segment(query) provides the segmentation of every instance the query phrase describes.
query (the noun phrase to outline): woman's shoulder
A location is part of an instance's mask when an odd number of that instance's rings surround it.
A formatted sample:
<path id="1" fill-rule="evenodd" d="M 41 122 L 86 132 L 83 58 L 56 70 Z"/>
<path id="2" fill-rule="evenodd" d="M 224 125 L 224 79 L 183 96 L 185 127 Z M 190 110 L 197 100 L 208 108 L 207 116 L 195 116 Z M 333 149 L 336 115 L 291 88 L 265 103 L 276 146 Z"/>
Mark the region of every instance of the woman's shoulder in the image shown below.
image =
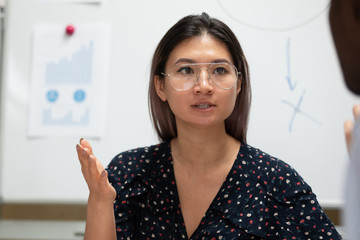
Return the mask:
<path id="1" fill-rule="evenodd" d="M 126 195 L 131 195 L 133 194 L 138 195 L 147 192 L 147 186 L 151 185 L 156 177 L 152 175 L 165 165 L 166 166 L 170 164 L 169 158 L 171 158 L 170 146 L 168 142 L 164 142 L 158 144 L 145 147 L 134 148 L 120 153 L 115 156 L 109 164 L 106 169 L 108 173 L 108 177 L 109 181 L 114 187 L 118 193 L 121 192 Z"/>
<path id="2" fill-rule="evenodd" d="M 242 148 L 239 153 L 239 158 L 238 163 L 241 168 L 255 181 L 264 188 L 268 190 L 269 193 L 273 192 L 281 198 L 285 195 L 289 195 L 296 194 L 299 192 L 311 192 L 311 188 L 304 180 L 301 176 L 290 164 L 259 149 L 251 146 L 247 144 L 242 144 Z"/>
<path id="3" fill-rule="evenodd" d="M 281 172 L 279 171 L 284 170 L 290 172 L 296 171 L 295 170 L 292 166 L 281 159 L 277 157 L 273 156 L 262 150 L 258 148 L 256 148 L 248 144 L 243 143 L 240 148 L 239 155 L 242 160 L 241 164 L 247 165 L 248 166 L 252 166 L 260 170 L 263 170 L 276 173 L 277 172 Z"/>
<path id="4" fill-rule="evenodd" d="M 287 163 L 259 149 L 246 144 L 242 144 L 238 158 L 237 168 L 241 169 L 242 179 L 248 184 L 242 187 L 253 199 L 255 195 L 259 199 L 268 199 L 264 202 L 256 201 L 260 209 L 267 209 L 266 215 L 261 211 L 257 213 L 260 219 L 268 219 L 264 222 L 269 223 L 269 226 L 265 227 L 268 231 L 269 236 L 277 236 L 278 233 L 283 234 L 283 238 L 292 239 L 310 239 L 308 235 L 318 239 L 336 239 L 341 239 L 331 221 L 322 210 L 311 188 L 303 179 L 297 171 Z M 254 215 L 254 211 L 250 214 Z"/>
<path id="5" fill-rule="evenodd" d="M 140 170 L 149 165 L 154 165 L 157 161 L 157 163 L 170 154 L 170 147 L 168 142 L 164 142 L 153 145 L 142 147 L 135 148 L 124 151 L 118 154 L 113 158 L 108 166 L 109 170 L 113 169 L 118 170 L 116 169 L 121 169 L 127 172 L 132 172 L 139 168 Z"/>

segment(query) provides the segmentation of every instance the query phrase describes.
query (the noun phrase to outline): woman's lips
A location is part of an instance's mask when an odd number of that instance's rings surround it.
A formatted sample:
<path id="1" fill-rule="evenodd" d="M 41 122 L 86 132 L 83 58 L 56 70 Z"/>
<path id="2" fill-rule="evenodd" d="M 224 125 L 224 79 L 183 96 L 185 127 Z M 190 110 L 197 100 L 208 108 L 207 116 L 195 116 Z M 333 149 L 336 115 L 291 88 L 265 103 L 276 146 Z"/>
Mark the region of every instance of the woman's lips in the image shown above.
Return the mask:
<path id="1" fill-rule="evenodd" d="M 192 107 L 197 109 L 204 110 L 209 109 L 216 106 L 216 105 L 209 103 L 197 103 L 199 104 L 195 104 L 191 105 Z"/>

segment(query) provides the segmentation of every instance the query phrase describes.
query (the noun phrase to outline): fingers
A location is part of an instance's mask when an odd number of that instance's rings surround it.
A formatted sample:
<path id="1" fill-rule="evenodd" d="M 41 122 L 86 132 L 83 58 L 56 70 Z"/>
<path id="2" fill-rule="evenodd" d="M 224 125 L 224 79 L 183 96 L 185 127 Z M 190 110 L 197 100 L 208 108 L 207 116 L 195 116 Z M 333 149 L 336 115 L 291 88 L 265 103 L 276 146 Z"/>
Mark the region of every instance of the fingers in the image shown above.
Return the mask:
<path id="1" fill-rule="evenodd" d="M 356 122 L 360 117 L 360 104 L 357 104 L 353 106 L 353 114 Z"/>
<path id="2" fill-rule="evenodd" d="M 99 160 L 98 160 L 93 153 L 92 148 L 88 141 L 84 139 L 81 139 L 79 144 L 76 145 L 76 148 L 80 164 L 81 164 L 81 170 L 89 189 L 91 196 L 95 197 L 98 201 L 113 202 L 116 196 L 115 188 L 113 188 L 108 179 L 108 174 Z"/>
<path id="3" fill-rule="evenodd" d="M 352 131 L 354 126 L 354 122 L 350 120 L 346 120 L 348 121 L 345 121 L 344 126 L 345 135 L 347 148 L 347 149 L 349 153 L 351 148 L 352 142 Z"/>
<path id="4" fill-rule="evenodd" d="M 78 156 L 81 166 L 87 168 L 87 167 L 89 163 L 89 156 L 94 154 L 93 153 L 92 148 L 89 142 L 86 140 L 82 138 L 81 138 L 79 142 L 80 143 L 76 145 L 76 149 L 77 149 Z"/>
<path id="5" fill-rule="evenodd" d="M 78 158 L 80 162 L 82 171 L 86 181 L 88 182 L 90 175 L 100 175 L 100 172 L 98 171 L 98 167 L 101 170 L 99 171 L 103 170 L 101 168 L 102 166 L 99 167 L 98 165 L 96 157 L 92 154 L 92 150 L 91 146 L 88 141 L 84 139 L 80 139 L 80 143 L 76 145 L 77 155 L 78 153 Z"/>
<path id="6" fill-rule="evenodd" d="M 348 120 L 344 122 L 344 130 L 345 134 L 346 142 L 348 152 L 349 154 L 352 146 L 352 142 L 353 140 L 352 137 L 352 133 L 354 126 L 354 121 Z M 352 110 L 355 121 L 358 121 L 360 118 L 360 104 L 355 104 L 357 105 L 354 105 Z"/>
<path id="7" fill-rule="evenodd" d="M 81 139 L 79 144 L 76 145 L 76 148 L 79 160 L 81 165 L 81 169 L 85 179 L 90 188 L 92 188 L 96 182 L 100 180 L 106 175 L 106 179 L 105 183 L 107 183 L 107 173 L 103 166 L 97 158 L 93 155 L 91 146 L 87 140 L 83 139 Z M 106 173 L 103 172 L 105 171 Z"/>
<path id="8" fill-rule="evenodd" d="M 82 147 L 81 145 L 77 144 L 76 147 L 77 152 L 78 156 L 78 158 L 80 162 L 82 168 L 87 168 L 87 167 L 89 163 L 89 153 L 90 151 L 86 148 Z"/>
<path id="9" fill-rule="evenodd" d="M 93 155 L 89 155 L 88 158 L 89 165 L 88 168 L 89 172 L 92 176 L 97 178 L 97 179 L 101 177 L 101 175 L 104 170 L 104 168 L 98 159 Z"/>
<path id="10" fill-rule="evenodd" d="M 93 154 L 91 145 L 90 144 L 86 139 L 82 138 L 81 138 L 79 142 L 79 143 L 83 148 L 87 148 L 89 150 L 89 154 Z"/>

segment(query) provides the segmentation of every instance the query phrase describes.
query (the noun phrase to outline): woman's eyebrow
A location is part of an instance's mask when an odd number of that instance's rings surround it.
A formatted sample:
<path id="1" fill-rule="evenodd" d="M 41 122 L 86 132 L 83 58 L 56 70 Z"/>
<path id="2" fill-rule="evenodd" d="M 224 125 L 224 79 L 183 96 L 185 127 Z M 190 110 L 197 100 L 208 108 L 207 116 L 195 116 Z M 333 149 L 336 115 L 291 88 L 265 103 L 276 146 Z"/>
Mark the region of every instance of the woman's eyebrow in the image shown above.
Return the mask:
<path id="1" fill-rule="evenodd" d="M 178 59 L 175 63 L 176 64 L 183 63 L 198 64 L 196 63 L 202 64 L 199 62 L 197 62 L 193 59 L 187 58 L 182 58 Z M 220 58 L 222 59 L 215 59 L 210 62 L 205 62 L 208 63 L 227 63 L 232 64 L 228 59 L 224 59 Z"/>
<path id="2" fill-rule="evenodd" d="M 193 59 L 185 58 L 182 58 L 178 59 L 175 63 L 175 64 L 184 63 L 196 63 Z"/>
<path id="3" fill-rule="evenodd" d="M 216 59 L 211 62 L 213 63 L 224 63 L 233 64 L 227 59 Z"/>

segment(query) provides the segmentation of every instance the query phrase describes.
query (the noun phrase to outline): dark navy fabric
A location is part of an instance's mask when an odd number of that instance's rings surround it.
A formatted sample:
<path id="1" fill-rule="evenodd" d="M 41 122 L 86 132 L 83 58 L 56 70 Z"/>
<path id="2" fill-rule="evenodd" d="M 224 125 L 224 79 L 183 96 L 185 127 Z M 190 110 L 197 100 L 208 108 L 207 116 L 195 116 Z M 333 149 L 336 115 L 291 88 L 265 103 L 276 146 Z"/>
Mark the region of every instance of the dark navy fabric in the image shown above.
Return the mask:
<path id="1" fill-rule="evenodd" d="M 283 240 L 296 239 L 342 239 L 317 202 L 315 194 L 294 169 L 284 162 L 246 144 L 241 144 L 240 150 L 232 168 L 219 191 L 192 236 L 187 236 L 178 196 L 169 141 L 159 144 L 148 147 L 135 149 L 119 154 L 112 160 L 107 169 L 110 181 L 117 191 L 117 196 L 114 204 L 117 234 L 117 239 L 252 239 L 279 239 Z"/>

